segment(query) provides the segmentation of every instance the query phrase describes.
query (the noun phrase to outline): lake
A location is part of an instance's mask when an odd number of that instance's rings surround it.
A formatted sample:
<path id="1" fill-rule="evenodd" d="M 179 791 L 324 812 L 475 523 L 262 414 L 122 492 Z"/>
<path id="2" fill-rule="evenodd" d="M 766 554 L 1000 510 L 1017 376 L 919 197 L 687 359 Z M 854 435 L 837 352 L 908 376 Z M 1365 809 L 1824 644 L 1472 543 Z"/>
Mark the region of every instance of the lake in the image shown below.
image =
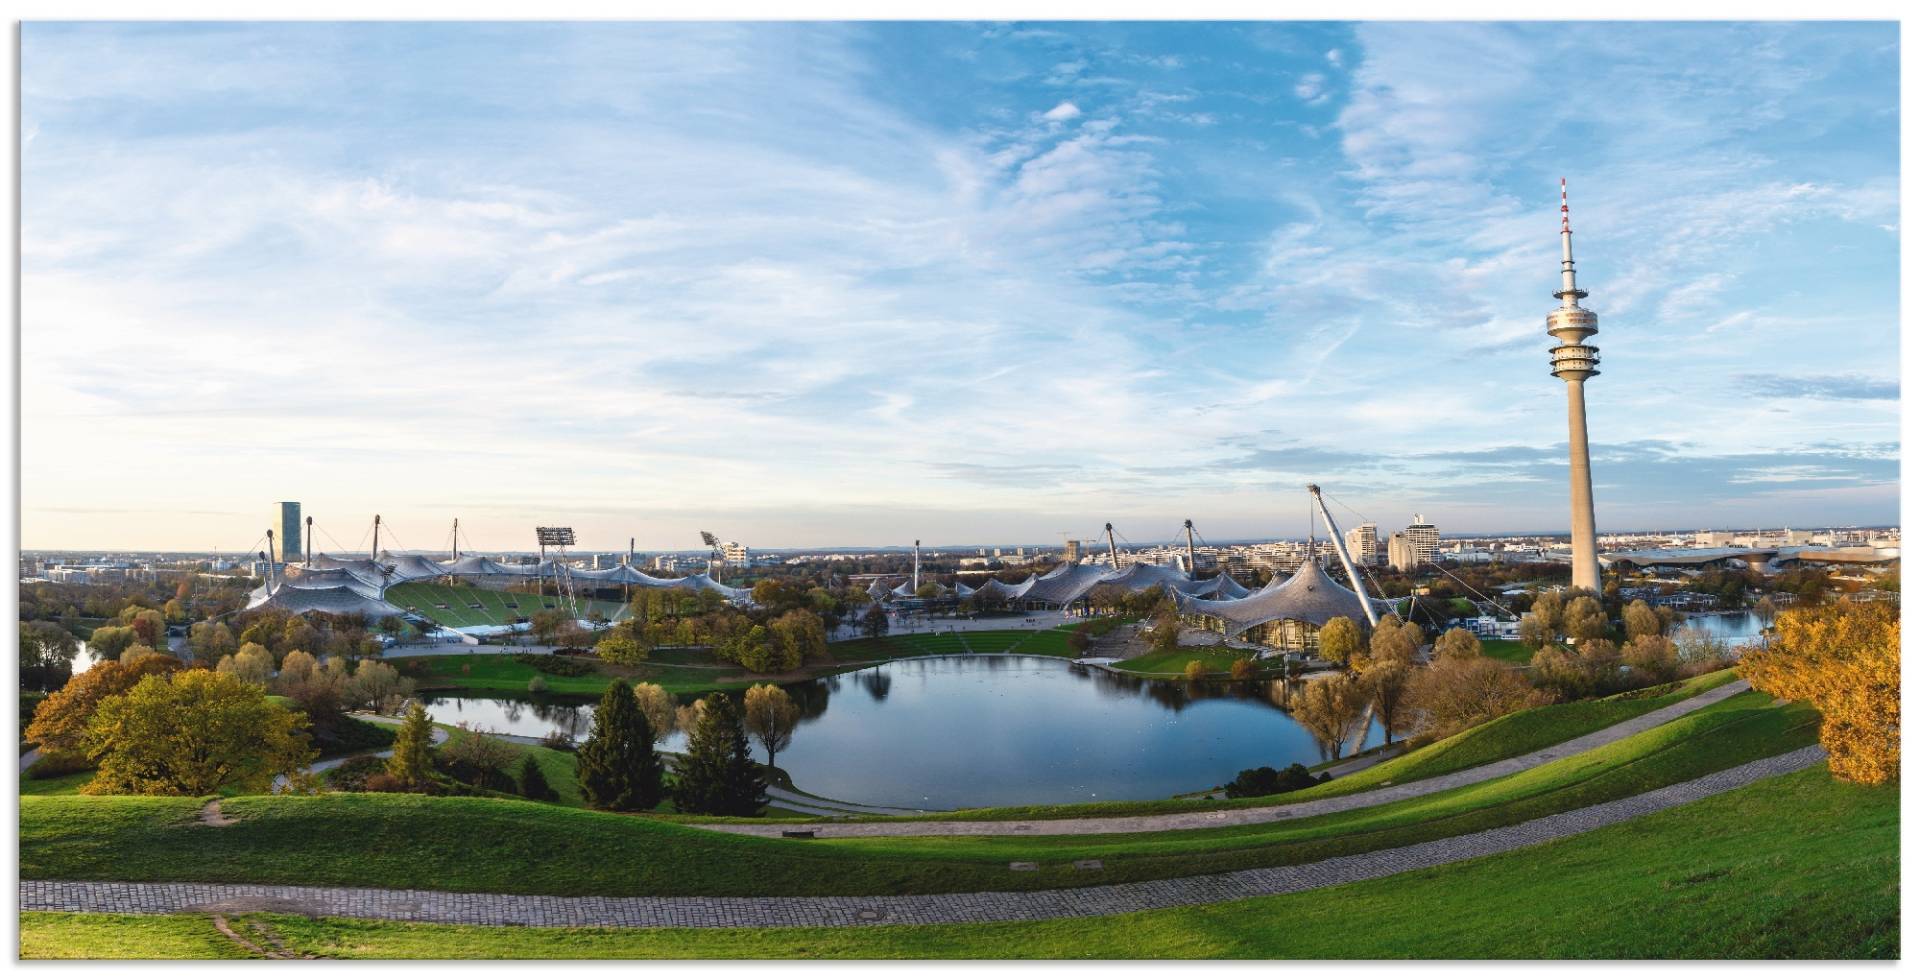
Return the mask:
<path id="1" fill-rule="evenodd" d="M 1764 625 L 1758 616 L 1750 612 L 1741 611 L 1725 613 L 1699 613 L 1684 615 L 1676 625 L 1675 630 L 1686 628 L 1696 629 L 1714 637 L 1735 642 L 1758 638 Z"/>
<path id="2" fill-rule="evenodd" d="M 849 674 L 787 686 L 804 712 L 790 747 L 775 760 L 805 792 L 846 802 L 937 809 L 1004 805 L 1160 799 L 1226 782 L 1242 769 L 1322 760 L 1317 743 L 1276 703 L 1286 697 L 1278 681 L 1195 683 L 1130 679 L 1049 657 L 960 656 L 901 660 Z M 582 738 L 591 728 L 592 704 L 501 698 L 427 698 L 434 720 L 538 738 L 555 731 Z M 680 751 L 685 739 L 676 733 L 663 747 Z M 1380 743 L 1378 726 L 1368 732 L 1366 746 Z"/>

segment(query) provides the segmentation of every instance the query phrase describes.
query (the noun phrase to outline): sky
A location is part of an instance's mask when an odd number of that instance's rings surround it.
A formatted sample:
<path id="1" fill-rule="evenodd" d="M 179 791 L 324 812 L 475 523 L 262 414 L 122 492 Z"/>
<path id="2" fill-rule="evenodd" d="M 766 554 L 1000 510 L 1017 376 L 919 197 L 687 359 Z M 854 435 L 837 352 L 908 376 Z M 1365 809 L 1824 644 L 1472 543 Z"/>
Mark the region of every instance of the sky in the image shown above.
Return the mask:
<path id="1" fill-rule="evenodd" d="M 1186 518 L 1211 540 L 1303 535 L 1310 480 L 1325 487 L 1337 520 L 1398 527 L 1420 512 L 1447 534 L 1567 527 L 1566 386 L 1549 375 L 1544 318 L 1558 284 L 1558 179 L 1567 177 L 1580 281 L 1600 319 L 1601 374 L 1586 384 L 1599 529 L 1875 524 L 1898 521 L 1898 33 L 1896 24 L 1175 24 L 25 24 L 21 36 L 21 546 L 240 551 L 278 520 L 277 500 L 303 501 L 323 552 L 363 548 L 375 512 L 391 546 L 444 549 L 455 517 L 470 548 L 530 550 L 534 524 L 572 524 L 583 548 L 694 549 L 701 529 L 760 547 L 1051 542 L 1114 525 L 1126 541 L 1168 540 Z"/>

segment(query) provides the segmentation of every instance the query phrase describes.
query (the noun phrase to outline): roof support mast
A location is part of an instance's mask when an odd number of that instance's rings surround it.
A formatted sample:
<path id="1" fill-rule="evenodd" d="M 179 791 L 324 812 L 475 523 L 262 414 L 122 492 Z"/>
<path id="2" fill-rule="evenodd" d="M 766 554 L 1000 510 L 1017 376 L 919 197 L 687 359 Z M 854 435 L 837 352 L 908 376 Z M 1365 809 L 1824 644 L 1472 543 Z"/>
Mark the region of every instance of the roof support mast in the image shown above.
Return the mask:
<path id="1" fill-rule="evenodd" d="M 379 534 L 381 522 L 381 516 L 376 514 L 374 521 L 372 535 L 372 550 L 370 554 L 370 558 L 377 562 L 379 554 Z"/>
<path id="2" fill-rule="evenodd" d="M 914 540 L 913 561 L 912 589 L 917 595 L 920 585 L 920 566 L 921 562 L 920 553 L 920 540 Z"/>
<path id="3" fill-rule="evenodd" d="M 1191 519 L 1185 519 L 1184 526 L 1187 538 L 1188 576 L 1189 580 L 1197 580 L 1197 565 L 1195 559 L 1194 536 L 1194 527 Z"/>
<path id="4" fill-rule="evenodd" d="M 1109 522 L 1105 524 L 1105 531 L 1108 537 L 1110 550 L 1110 557 L 1113 567 L 1116 571 L 1120 570 L 1120 562 L 1114 538 L 1114 526 Z"/>
<path id="5" fill-rule="evenodd" d="M 1355 593 L 1359 597 L 1370 628 L 1378 626 L 1378 616 L 1352 562 L 1347 554 L 1339 531 L 1326 507 L 1317 484 L 1308 484 L 1309 493 L 1328 529 L 1330 542 L 1346 573 Z"/>
<path id="6" fill-rule="evenodd" d="M 312 569 L 313 563 L 312 551 L 313 545 L 313 524 L 314 518 L 310 515 L 305 518 L 306 526 L 306 533 L 305 542 L 306 548 L 305 562 L 308 569 Z"/>

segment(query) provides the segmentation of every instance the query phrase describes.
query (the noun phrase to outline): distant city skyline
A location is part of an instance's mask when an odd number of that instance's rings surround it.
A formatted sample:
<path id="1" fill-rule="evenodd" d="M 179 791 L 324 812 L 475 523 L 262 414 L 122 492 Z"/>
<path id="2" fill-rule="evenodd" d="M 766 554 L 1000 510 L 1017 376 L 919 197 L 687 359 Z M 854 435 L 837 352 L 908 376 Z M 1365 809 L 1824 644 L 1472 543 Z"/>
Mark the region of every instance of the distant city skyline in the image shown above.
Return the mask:
<path id="1" fill-rule="evenodd" d="M 1187 517 L 1211 540 L 1301 536 L 1309 480 L 1324 485 L 1343 528 L 1368 519 L 1387 534 L 1421 511 L 1448 536 L 1568 526 L 1565 391 L 1547 372 L 1545 315 L 1558 282 L 1558 178 L 1569 178 L 1582 285 L 1605 326 L 1603 376 L 1587 390 L 1598 529 L 1880 525 L 1898 522 L 1898 28 L 1887 24 L 31 24 L 22 25 L 22 547 L 235 552 L 279 521 L 279 500 L 301 500 L 320 552 L 352 548 L 377 511 L 396 548 L 441 547 L 453 518 L 481 549 L 529 549 L 535 524 L 572 524 L 583 541 L 690 551 L 702 529 L 760 547 L 1094 538 L 1107 520 L 1138 542 L 1172 539 Z"/>

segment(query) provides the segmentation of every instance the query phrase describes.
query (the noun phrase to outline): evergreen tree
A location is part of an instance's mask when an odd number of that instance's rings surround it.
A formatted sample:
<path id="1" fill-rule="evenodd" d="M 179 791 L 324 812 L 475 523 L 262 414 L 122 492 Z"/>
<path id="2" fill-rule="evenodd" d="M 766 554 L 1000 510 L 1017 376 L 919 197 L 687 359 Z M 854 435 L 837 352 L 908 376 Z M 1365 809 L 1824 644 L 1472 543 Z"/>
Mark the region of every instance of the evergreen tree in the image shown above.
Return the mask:
<path id="1" fill-rule="evenodd" d="M 554 801 L 558 799 L 558 793 L 551 788 L 539 766 L 531 754 L 523 755 L 523 760 L 518 776 L 518 792 L 522 797 L 535 801 Z"/>
<path id="2" fill-rule="evenodd" d="M 725 695 L 713 694 L 703 701 L 704 707 L 690 733 L 687 751 L 677 767 L 674 800 L 679 812 L 715 815 L 755 816 L 767 802 L 765 775 L 750 757 L 748 736 L 738 706 Z"/>
<path id="3" fill-rule="evenodd" d="M 432 726 L 430 718 L 422 704 L 416 701 L 410 707 L 395 741 L 393 755 L 388 759 L 387 772 L 408 787 L 418 787 L 428 782 L 431 769 Z"/>
<path id="4" fill-rule="evenodd" d="M 578 751 L 576 761 L 579 785 L 589 806 L 619 811 L 646 811 L 654 809 L 663 797 L 662 781 L 663 765 L 655 750 L 652 729 L 628 682 L 617 680 L 608 687 L 596 709 L 594 730 Z"/>

